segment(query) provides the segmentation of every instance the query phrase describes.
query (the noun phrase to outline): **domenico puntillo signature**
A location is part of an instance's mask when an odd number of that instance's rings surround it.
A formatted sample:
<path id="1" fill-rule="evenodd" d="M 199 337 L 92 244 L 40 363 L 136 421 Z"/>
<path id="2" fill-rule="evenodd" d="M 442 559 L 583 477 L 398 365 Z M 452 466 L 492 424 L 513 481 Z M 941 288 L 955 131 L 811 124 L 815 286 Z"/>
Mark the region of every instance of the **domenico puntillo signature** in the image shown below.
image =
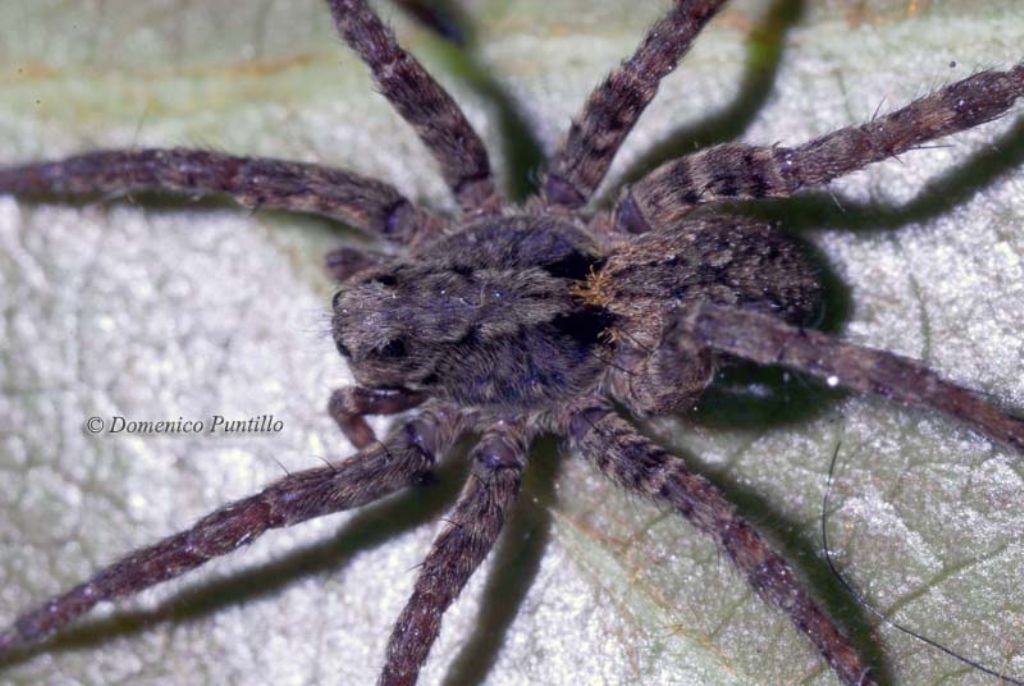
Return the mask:
<path id="1" fill-rule="evenodd" d="M 89 434 L 101 435 L 209 434 L 245 434 L 280 433 L 284 427 L 283 421 L 275 418 L 273 414 L 263 414 L 247 417 L 231 418 L 216 414 L 200 418 L 185 418 L 150 420 L 137 420 L 118 415 L 107 417 L 92 416 L 85 421 L 84 428 Z"/>

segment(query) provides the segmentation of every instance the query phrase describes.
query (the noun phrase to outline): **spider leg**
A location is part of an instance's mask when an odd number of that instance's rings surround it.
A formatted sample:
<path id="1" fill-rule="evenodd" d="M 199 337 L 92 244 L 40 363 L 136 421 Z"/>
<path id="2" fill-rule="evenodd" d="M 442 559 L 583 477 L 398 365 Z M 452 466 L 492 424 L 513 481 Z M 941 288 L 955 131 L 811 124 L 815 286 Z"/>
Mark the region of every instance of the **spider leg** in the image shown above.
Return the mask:
<path id="1" fill-rule="evenodd" d="M 726 0 L 675 0 L 672 9 L 652 27 L 633 55 L 609 75 L 602 84 L 591 93 L 580 115 L 574 119 L 564 144 L 546 177 L 543 187 L 546 203 L 575 209 L 585 204 L 599 185 L 619 148 L 657 91 L 660 80 L 673 70 L 701 30 L 724 4 Z"/>
<path id="2" fill-rule="evenodd" d="M 346 246 L 328 252 L 325 256 L 325 267 L 328 275 L 338 283 L 344 283 L 356 274 L 364 270 L 376 266 L 387 257 L 380 253 L 350 246 Z"/>
<path id="3" fill-rule="evenodd" d="M 673 455 L 640 434 L 627 422 L 615 414 L 603 399 L 590 399 L 568 413 L 563 420 L 563 427 L 575 447 L 607 476 L 630 491 L 639 493 L 676 509 L 701 531 L 711 536 L 761 597 L 787 614 L 797 628 L 810 639 L 843 682 L 852 686 L 864 686 L 876 683 L 855 649 L 827 615 L 811 599 L 790 567 L 735 510 L 720 491 L 705 479 L 689 470 L 682 458 Z"/>
<path id="4" fill-rule="evenodd" d="M 387 647 L 385 664 L 379 680 L 379 686 L 407 686 L 415 683 L 418 673 L 439 633 L 442 615 L 458 595 L 469 578 L 490 551 L 517 496 L 531 436 L 524 423 L 499 421 L 488 429 L 472 453 L 473 466 L 471 475 L 445 526 L 422 565 L 411 597 L 396 623 Z"/>
<path id="5" fill-rule="evenodd" d="M 421 393 L 401 388 L 378 389 L 355 386 L 349 386 L 334 390 L 328 403 L 328 413 L 333 417 L 344 434 L 357 448 L 364 449 L 376 440 L 374 433 L 365 420 L 365 415 L 389 415 L 396 414 L 421 404 L 427 398 Z"/>
<path id="6" fill-rule="evenodd" d="M 762 364 L 779 364 L 862 393 L 873 393 L 904 404 L 937 409 L 993 439 L 1024 450 L 1024 420 L 1007 414 L 969 390 L 944 380 L 939 375 L 913 360 L 891 353 L 842 342 L 820 332 L 792 326 L 772 316 L 731 307 L 703 304 L 687 315 L 683 327 L 702 345 Z"/>
<path id="7" fill-rule="evenodd" d="M 488 155 L 483 143 L 453 99 L 429 74 L 422 65 L 398 45 L 391 31 L 364 0 L 327 0 L 340 35 L 369 67 L 380 90 L 400 114 L 416 131 L 421 139 L 440 164 L 443 176 L 463 209 L 469 212 L 488 212 L 496 209 L 500 201 L 493 184 Z"/>
<path id="8" fill-rule="evenodd" d="M 108 150 L 91 152 L 59 160 L 0 168 L 0 192 L 29 196 L 51 195 L 64 196 L 88 194 L 124 194 L 136 191 L 156 191 L 183 194 L 195 197 L 223 194 L 250 208 L 262 207 L 322 215 L 342 222 L 373 235 L 397 242 L 416 243 L 436 234 L 444 227 L 440 219 L 413 205 L 388 184 L 341 170 L 317 165 L 275 159 L 238 157 L 208 150 L 172 148 L 168 149 Z"/>
<path id="9" fill-rule="evenodd" d="M 89 580 L 21 615 L 7 628 L 0 631 L 0 659 L 15 649 L 37 644 L 100 602 L 134 594 L 158 583 L 177 577 L 251 541 L 269 529 L 290 526 L 316 517 L 367 504 L 413 482 L 433 467 L 437 456 L 448 451 L 466 426 L 467 418 L 456 411 L 437 405 L 391 433 L 384 442 L 362 451 L 340 463 L 295 473 L 279 480 L 255 495 L 236 501 L 209 514 L 190 528 L 150 546 L 137 550 L 99 572 Z"/>
<path id="10" fill-rule="evenodd" d="M 1003 115 L 1024 92 L 1024 67 L 1023 63 L 1010 70 L 981 72 L 919 99 L 900 109 L 861 125 L 840 129 L 795 148 L 776 146 L 757 147 L 741 144 L 723 144 L 670 162 L 656 169 L 630 188 L 625 189 L 614 210 L 616 230 L 642 234 L 654 227 L 672 225 L 700 204 L 726 200 L 788 197 L 803 188 L 824 184 L 836 178 L 913 149 L 928 141 L 971 128 Z"/>

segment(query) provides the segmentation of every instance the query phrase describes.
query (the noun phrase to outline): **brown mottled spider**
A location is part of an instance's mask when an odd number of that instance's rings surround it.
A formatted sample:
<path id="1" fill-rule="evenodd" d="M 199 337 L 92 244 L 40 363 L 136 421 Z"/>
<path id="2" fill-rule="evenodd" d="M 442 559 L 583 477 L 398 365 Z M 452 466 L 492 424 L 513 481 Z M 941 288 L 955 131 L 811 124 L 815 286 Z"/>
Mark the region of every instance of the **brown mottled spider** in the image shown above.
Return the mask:
<path id="1" fill-rule="evenodd" d="M 530 443 L 540 431 L 556 432 L 621 486 L 674 508 L 712 537 L 761 597 L 787 614 L 846 684 L 874 683 L 868 668 L 844 635 L 806 593 L 793 571 L 736 512 L 717 489 L 637 431 L 615 411 L 612 401 L 641 417 L 689 408 L 706 388 L 722 355 L 791 367 L 831 384 L 943 411 L 995 440 L 1024 448 L 1024 423 L 906 358 L 841 342 L 804 327 L 815 316 L 821 289 L 814 270 L 788 238 L 763 223 L 700 209 L 723 200 L 783 197 L 1001 115 L 1024 93 L 1024 67 L 979 73 L 859 127 L 843 129 L 794 148 L 720 145 L 663 165 L 625 191 L 611 211 L 588 218 L 582 213 L 615 154 L 658 86 L 725 0 L 678 0 L 631 57 L 591 95 L 544 180 L 541 196 L 521 208 L 509 207 L 494 188 L 486 150 L 454 102 L 408 54 L 362 0 L 330 0 L 331 11 L 343 37 L 370 67 L 379 87 L 435 156 L 465 216 L 455 224 L 414 205 L 385 183 L 314 165 L 183 149 L 92 152 L 65 160 L 0 169 L 0 191 L 25 195 L 70 195 L 153 189 L 198 195 L 224 193 L 247 205 L 323 214 L 409 248 L 402 258 L 386 258 L 348 249 L 330 254 L 327 265 L 342 284 L 334 300 L 333 338 L 360 385 L 334 392 L 329 410 L 360 451 L 345 462 L 293 474 L 202 519 L 190 529 L 129 555 L 83 584 L 21 616 L 0 635 L 0 655 L 39 642 L 101 601 L 130 595 L 233 550 L 266 531 L 371 502 L 419 479 L 465 433 L 477 428 L 482 435 L 471 454 L 473 474 L 427 559 L 389 642 L 381 684 L 413 683 L 439 631 L 441 617 L 495 542 L 520 483 Z M 377 443 L 364 416 L 395 413 L 414 408 L 420 412 Z"/>

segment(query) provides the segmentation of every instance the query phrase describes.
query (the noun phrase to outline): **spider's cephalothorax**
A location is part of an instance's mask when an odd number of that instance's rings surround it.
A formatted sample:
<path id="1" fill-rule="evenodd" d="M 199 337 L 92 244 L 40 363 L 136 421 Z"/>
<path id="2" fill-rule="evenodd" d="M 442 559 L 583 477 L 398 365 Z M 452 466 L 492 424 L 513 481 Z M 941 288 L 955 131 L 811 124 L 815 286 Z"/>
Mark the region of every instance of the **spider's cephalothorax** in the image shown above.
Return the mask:
<path id="1" fill-rule="evenodd" d="M 357 381 L 364 387 L 401 389 L 466 405 L 506 411 L 540 412 L 608 386 L 615 397 L 638 413 L 662 414 L 687 406 L 710 381 L 713 356 L 674 324 L 681 308 L 706 302 L 744 307 L 806 324 L 818 305 L 819 289 L 815 274 L 791 239 L 767 226 L 736 217 L 712 216 L 682 222 L 669 230 L 645 235 L 606 251 L 573 223 L 539 213 L 482 219 L 426 246 L 412 257 L 395 259 L 361 271 L 344 281 L 334 300 L 334 337 L 340 353 L 348 359 Z M 660 394 L 648 389 L 662 385 Z"/>
<path id="2" fill-rule="evenodd" d="M 724 144 L 670 161 L 623 191 L 612 210 L 591 215 L 584 210 L 634 123 L 702 28 L 725 0 L 676 0 L 632 55 L 591 94 L 545 177 L 540 195 L 522 208 L 508 206 L 493 184 L 487 151 L 453 100 L 401 46 L 364 0 L 329 0 L 328 5 L 342 36 L 369 66 L 380 89 L 433 153 L 465 216 L 452 222 L 415 205 L 388 184 L 341 170 L 310 164 L 189 149 L 112 150 L 0 169 L 0 192 L 34 195 L 114 194 L 143 189 L 232 196 L 246 205 L 318 213 L 408 248 L 404 255 L 387 258 L 348 248 L 330 254 L 327 267 L 342 285 L 333 302 L 333 337 L 360 385 L 335 391 L 328 408 L 359 451 L 348 460 L 289 475 L 256 494 L 211 513 L 191 528 L 123 558 L 84 583 L 25 613 L 0 634 L 0 655 L 38 643 L 101 601 L 125 596 L 188 571 L 275 528 L 362 505 L 416 482 L 463 434 L 475 429 L 481 436 L 471 454 L 473 474 L 418 573 L 415 589 L 390 638 L 380 683 L 413 684 L 439 631 L 441 617 L 494 544 L 517 493 L 531 440 L 541 430 L 555 432 L 618 484 L 678 511 L 715 542 L 761 597 L 791 617 L 845 684 L 874 684 L 872 673 L 844 634 L 808 595 L 795 572 L 734 509 L 718 489 L 638 431 L 618 413 L 618 406 L 640 416 L 683 409 L 702 393 L 722 355 L 782 365 L 854 390 L 943 411 L 993 439 L 1024 449 L 1024 422 L 907 358 L 846 343 L 811 329 L 821 292 L 814 270 L 791 241 L 769 226 L 714 211 L 717 201 L 786 196 L 1002 115 L 1024 92 L 1024 65 L 978 73 L 868 123 L 839 130 L 796 147 Z M 417 414 L 377 442 L 364 417 L 417 408 Z"/>
<path id="3" fill-rule="evenodd" d="M 613 318 L 607 308 L 586 304 L 573 291 L 604 261 L 597 244 L 582 231 L 561 220 L 531 216 L 486 218 L 427 246 L 412 258 L 393 261 L 362 271 L 343 284 L 334 301 L 334 337 L 339 350 L 348 360 L 359 384 L 371 387 L 401 386 L 469 406 L 485 406 L 520 412 L 541 409 L 553 401 L 563 402 L 592 387 L 604 367 L 601 359 Z"/>

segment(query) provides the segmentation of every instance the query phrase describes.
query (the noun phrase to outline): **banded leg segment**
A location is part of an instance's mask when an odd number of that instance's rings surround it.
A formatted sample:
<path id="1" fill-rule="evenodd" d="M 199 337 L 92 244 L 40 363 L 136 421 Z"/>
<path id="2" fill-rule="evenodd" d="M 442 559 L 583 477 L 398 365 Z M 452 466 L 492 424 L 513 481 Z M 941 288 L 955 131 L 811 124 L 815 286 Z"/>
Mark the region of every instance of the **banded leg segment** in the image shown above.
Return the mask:
<path id="1" fill-rule="evenodd" d="M 0 192 L 28 196 L 52 195 L 69 196 L 98 193 L 123 195 L 135 191 L 158 191 L 198 197 L 224 194 L 249 208 L 271 208 L 326 216 L 376 236 L 401 243 L 413 243 L 440 232 L 444 225 L 440 219 L 414 206 L 390 185 L 345 171 L 317 165 L 266 158 L 238 157 L 207 150 L 172 148 L 167 149 L 117 150 L 96 151 L 60 160 L 0 168 Z"/>
<path id="2" fill-rule="evenodd" d="M 472 452 L 472 473 L 443 531 L 438 537 L 423 564 L 412 595 L 395 625 L 386 652 L 386 662 L 379 680 L 379 686 L 408 686 L 415 683 L 419 672 L 439 633 L 442 616 L 461 591 L 465 584 L 492 548 L 518 493 L 531 436 L 522 422 L 499 422 L 488 430 Z"/>
<path id="3" fill-rule="evenodd" d="M 465 419 L 457 412 L 446 408 L 434 407 L 390 434 L 384 443 L 359 453 L 339 464 L 299 472 L 281 479 L 259 493 L 228 505 L 206 516 L 189 529 L 134 552 L 101 571 L 88 581 L 50 599 L 37 608 L 19 616 L 10 627 L 0 631 L 0 658 L 15 649 L 40 642 L 99 603 L 134 594 L 159 583 L 182 575 L 253 540 L 268 530 L 294 525 L 312 518 L 367 504 L 407 485 L 432 468 L 438 455 L 448 451 L 465 428 Z"/>
<path id="4" fill-rule="evenodd" d="M 344 283 L 352 277 L 362 271 L 378 265 L 388 257 L 384 254 L 363 249 L 346 246 L 328 252 L 325 256 L 324 264 L 328 274 L 336 283 Z"/>
<path id="5" fill-rule="evenodd" d="M 915 361 L 895 354 L 842 342 L 820 332 L 792 326 L 772 316 L 734 308 L 705 304 L 686 315 L 682 329 L 695 338 L 698 344 L 763 364 L 779 364 L 861 393 L 873 393 L 904 404 L 937 409 L 993 439 L 1024 450 L 1024 420 L 1007 414 L 967 389 L 942 379 L 939 375 Z"/>
<path id="6" fill-rule="evenodd" d="M 983 124 L 1005 113 L 1024 92 L 1024 63 L 1010 70 L 981 72 L 913 102 L 903 108 L 864 124 L 838 130 L 797 147 L 758 147 L 740 144 L 723 144 L 676 160 L 659 167 L 623 193 L 614 211 L 616 229 L 632 233 L 641 233 L 674 224 L 698 205 L 726 200 L 788 197 L 801 189 L 822 184 L 871 164 L 893 157 L 930 141 Z"/>
<path id="7" fill-rule="evenodd" d="M 398 45 L 393 34 L 364 0 L 327 0 L 339 32 L 346 42 L 370 68 L 377 86 L 399 113 L 416 131 L 421 139 L 440 164 L 443 176 L 464 210 L 469 213 L 494 210 L 499 201 L 493 183 L 488 155 L 483 143 L 451 96 L 432 78 L 422 65 Z"/>
<path id="8" fill-rule="evenodd" d="M 810 639 L 843 682 L 852 686 L 865 686 L 876 683 L 855 649 L 827 615 L 809 597 L 792 569 L 735 510 L 718 489 L 705 479 L 689 470 L 682 459 L 669 453 L 640 434 L 624 420 L 613 413 L 604 401 L 595 399 L 567 417 L 564 427 L 575 447 L 607 476 L 630 491 L 644 495 L 676 509 L 701 531 L 711 536 L 762 598 L 787 614 L 795 626 Z"/>
<path id="9" fill-rule="evenodd" d="M 586 203 L 604 177 L 616 153 L 646 107 L 655 96 L 661 79 L 673 70 L 701 30 L 724 4 L 726 0 L 675 0 L 672 9 L 653 26 L 633 55 L 609 75 L 606 79 L 589 97 L 581 114 L 574 119 L 565 142 L 545 180 L 543 190 L 547 204 L 577 209 Z"/>

